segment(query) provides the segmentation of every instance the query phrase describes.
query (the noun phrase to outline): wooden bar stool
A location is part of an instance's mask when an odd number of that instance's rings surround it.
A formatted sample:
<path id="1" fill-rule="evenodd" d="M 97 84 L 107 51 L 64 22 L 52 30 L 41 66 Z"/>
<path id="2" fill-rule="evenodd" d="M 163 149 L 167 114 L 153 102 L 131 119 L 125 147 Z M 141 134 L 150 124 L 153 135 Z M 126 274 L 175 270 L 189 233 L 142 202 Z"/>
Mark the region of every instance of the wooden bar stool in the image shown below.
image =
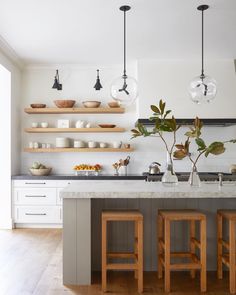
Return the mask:
<path id="1" fill-rule="evenodd" d="M 217 245 L 218 251 L 217 259 L 218 257 L 217 269 L 217 273 L 218 279 L 223 279 L 223 274 L 222 267 L 224 263 L 229 269 L 229 275 L 230 293 L 232 294 L 236 293 L 236 252 L 235 234 L 236 216 L 236 210 L 217 210 L 217 237 L 218 241 Z M 225 241 L 223 238 L 223 218 L 227 219 L 229 226 L 229 241 Z M 228 253 L 224 253 L 223 248 L 227 249 Z"/>
<path id="2" fill-rule="evenodd" d="M 138 281 L 138 292 L 143 292 L 143 215 L 138 211 L 103 211 L 102 214 L 102 291 L 105 292 L 107 291 L 107 270 L 135 270 L 135 277 Z M 116 221 L 133 221 L 135 224 L 134 250 L 134 252 L 129 253 L 119 252 L 111 253 L 107 252 L 107 223 Z M 134 259 L 134 263 L 109 263 L 109 258 L 115 258 Z"/>
<path id="3" fill-rule="evenodd" d="M 165 282 L 164 286 L 165 292 L 170 292 L 170 271 L 175 270 L 190 270 L 191 277 L 194 278 L 196 270 L 200 270 L 201 292 L 206 292 L 206 216 L 203 214 L 194 210 L 159 210 L 158 215 L 157 221 L 158 237 L 158 276 L 161 280 L 163 272 L 164 267 L 165 278 Z M 171 252 L 170 237 L 170 233 L 171 221 L 190 221 L 190 241 L 189 243 L 190 247 L 189 252 Z M 189 258 L 191 262 L 183 263 L 171 263 L 171 257 Z M 195 234 L 195 226 L 196 221 L 200 221 L 200 241 L 197 240 Z M 200 252 L 200 260 L 195 253 L 195 248 L 199 248 Z"/>

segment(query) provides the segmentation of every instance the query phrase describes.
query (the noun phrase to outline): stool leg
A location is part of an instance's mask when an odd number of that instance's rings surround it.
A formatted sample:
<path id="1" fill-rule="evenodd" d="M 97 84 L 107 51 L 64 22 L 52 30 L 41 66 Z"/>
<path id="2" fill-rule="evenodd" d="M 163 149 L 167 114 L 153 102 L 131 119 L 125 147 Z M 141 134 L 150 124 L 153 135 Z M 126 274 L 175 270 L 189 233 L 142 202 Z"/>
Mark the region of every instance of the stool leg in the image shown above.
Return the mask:
<path id="1" fill-rule="evenodd" d="M 207 281 L 206 274 L 206 220 L 205 218 L 200 221 L 200 242 L 201 244 L 200 249 L 200 253 L 201 271 L 201 276 L 200 274 L 201 280 L 201 292 L 206 292 L 207 286 L 206 286 L 207 284 L 206 279 Z"/>
<path id="2" fill-rule="evenodd" d="M 230 293 L 232 294 L 236 292 L 236 285 L 235 278 L 236 272 L 235 270 L 236 268 L 235 263 L 236 265 L 235 252 L 236 251 L 235 244 L 235 222 L 234 220 L 230 220 L 229 223 L 229 273 L 230 289 Z"/>
<path id="3" fill-rule="evenodd" d="M 164 261 L 165 267 L 165 288 L 164 286 L 165 292 L 170 292 L 170 221 L 167 219 L 165 219 L 164 222 L 164 228 L 165 244 L 164 255 L 165 263 Z"/>
<path id="4" fill-rule="evenodd" d="M 195 254 L 195 245 L 192 241 L 192 238 L 195 238 L 195 222 L 196 221 L 192 220 L 190 222 L 190 252 L 191 254 Z M 191 270 L 190 273 L 191 278 L 195 278 L 195 272 L 196 274 L 195 270 Z"/>
<path id="5" fill-rule="evenodd" d="M 161 215 L 158 214 L 157 221 L 157 228 L 158 232 L 157 241 L 157 253 L 158 269 L 158 278 L 161 279 L 163 275 L 163 267 L 160 259 L 162 254 L 163 254 L 163 250 L 159 243 L 160 238 L 161 239 L 163 240 L 163 220 L 161 216 Z"/>
<path id="6" fill-rule="evenodd" d="M 143 292 L 143 220 L 139 220 L 138 223 L 138 292 L 141 293 Z"/>
<path id="7" fill-rule="evenodd" d="M 135 239 L 134 248 L 134 252 L 137 256 L 138 252 L 138 222 L 136 221 L 134 222 L 135 230 Z M 136 270 L 134 271 L 135 277 L 135 279 L 138 279 L 138 270 Z"/>
<path id="8" fill-rule="evenodd" d="M 106 269 L 107 263 L 107 222 L 106 220 L 102 220 L 102 291 L 105 292 L 107 291 L 107 267 Z"/>
<path id="9" fill-rule="evenodd" d="M 222 227 L 223 219 L 221 214 L 217 213 L 217 275 L 218 279 L 222 279 L 223 278 L 222 263 L 223 247 L 221 242 L 222 238 Z"/>

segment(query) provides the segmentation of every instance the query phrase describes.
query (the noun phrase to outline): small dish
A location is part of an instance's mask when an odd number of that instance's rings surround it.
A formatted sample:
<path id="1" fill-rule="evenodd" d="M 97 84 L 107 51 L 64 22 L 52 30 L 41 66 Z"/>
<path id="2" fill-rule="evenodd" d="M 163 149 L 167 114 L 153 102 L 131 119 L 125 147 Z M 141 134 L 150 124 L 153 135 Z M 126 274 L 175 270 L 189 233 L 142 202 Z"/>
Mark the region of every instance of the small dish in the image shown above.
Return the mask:
<path id="1" fill-rule="evenodd" d="M 75 100 L 54 100 L 55 105 L 59 108 L 72 108 L 76 102 Z"/>
<path id="2" fill-rule="evenodd" d="M 119 102 L 113 101 L 109 102 L 108 101 L 108 106 L 111 108 L 119 108 L 120 106 Z"/>
<path id="3" fill-rule="evenodd" d="M 45 108 L 46 106 L 46 104 L 34 103 L 35 104 L 30 104 L 31 108 Z"/>
<path id="4" fill-rule="evenodd" d="M 99 124 L 98 126 L 102 128 L 114 128 L 117 126 L 113 124 Z"/>
<path id="5" fill-rule="evenodd" d="M 82 102 L 84 106 L 84 107 L 89 108 L 98 108 L 101 104 L 101 102 L 99 101 L 85 101 L 83 102 Z"/>

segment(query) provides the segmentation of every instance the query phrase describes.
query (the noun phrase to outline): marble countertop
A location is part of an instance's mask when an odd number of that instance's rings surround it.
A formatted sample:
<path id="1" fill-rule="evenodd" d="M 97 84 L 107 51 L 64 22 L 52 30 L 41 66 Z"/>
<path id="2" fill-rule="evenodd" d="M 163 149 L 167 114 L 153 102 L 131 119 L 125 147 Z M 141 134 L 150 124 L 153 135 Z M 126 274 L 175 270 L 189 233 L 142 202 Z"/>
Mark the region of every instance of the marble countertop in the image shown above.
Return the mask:
<path id="1" fill-rule="evenodd" d="M 160 182 L 149 182 L 133 180 L 128 180 L 124 181 L 120 180 L 112 181 L 108 182 L 104 181 L 95 181 L 89 180 L 85 182 L 83 181 L 76 183 L 72 183 L 62 190 L 60 194 L 64 199 L 69 198 L 84 198 L 88 199 L 97 198 L 236 198 L 236 182 L 225 182 L 221 188 L 217 182 L 202 182 L 200 187 L 192 187 L 186 182 L 180 182 L 175 186 L 165 186 Z"/>

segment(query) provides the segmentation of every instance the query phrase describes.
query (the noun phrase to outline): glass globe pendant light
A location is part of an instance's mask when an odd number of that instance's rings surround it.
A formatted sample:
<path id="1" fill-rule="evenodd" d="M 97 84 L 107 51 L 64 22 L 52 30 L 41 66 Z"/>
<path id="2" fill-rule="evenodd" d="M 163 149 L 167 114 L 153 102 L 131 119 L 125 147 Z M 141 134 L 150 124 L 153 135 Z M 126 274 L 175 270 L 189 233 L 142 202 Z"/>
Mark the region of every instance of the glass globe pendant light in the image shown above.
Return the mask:
<path id="1" fill-rule="evenodd" d="M 120 7 L 120 10 L 124 12 L 124 64 L 123 75 L 117 78 L 112 82 L 111 89 L 111 94 L 112 98 L 120 103 L 120 104 L 125 105 L 129 105 L 133 103 L 137 97 L 138 93 L 138 90 L 137 83 L 136 79 L 132 77 L 127 75 L 126 70 L 126 12 L 130 10 L 132 8 L 129 6 L 125 5 Z"/>
<path id="2" fill-rule="evenodd" d="M 196 77 L 190 82 L 189 91 L 192 101 L 198 104 L 211 102 L 215 97 L 217 92 L 217 88 L 215 79 L 205 75 L 204 70 L 204 11 L 208 9 L 210 7 L 207 5 L 201 5 L 197 7 L 197 9 L 202 12 L 202 67 L 200 76 Z"/>

